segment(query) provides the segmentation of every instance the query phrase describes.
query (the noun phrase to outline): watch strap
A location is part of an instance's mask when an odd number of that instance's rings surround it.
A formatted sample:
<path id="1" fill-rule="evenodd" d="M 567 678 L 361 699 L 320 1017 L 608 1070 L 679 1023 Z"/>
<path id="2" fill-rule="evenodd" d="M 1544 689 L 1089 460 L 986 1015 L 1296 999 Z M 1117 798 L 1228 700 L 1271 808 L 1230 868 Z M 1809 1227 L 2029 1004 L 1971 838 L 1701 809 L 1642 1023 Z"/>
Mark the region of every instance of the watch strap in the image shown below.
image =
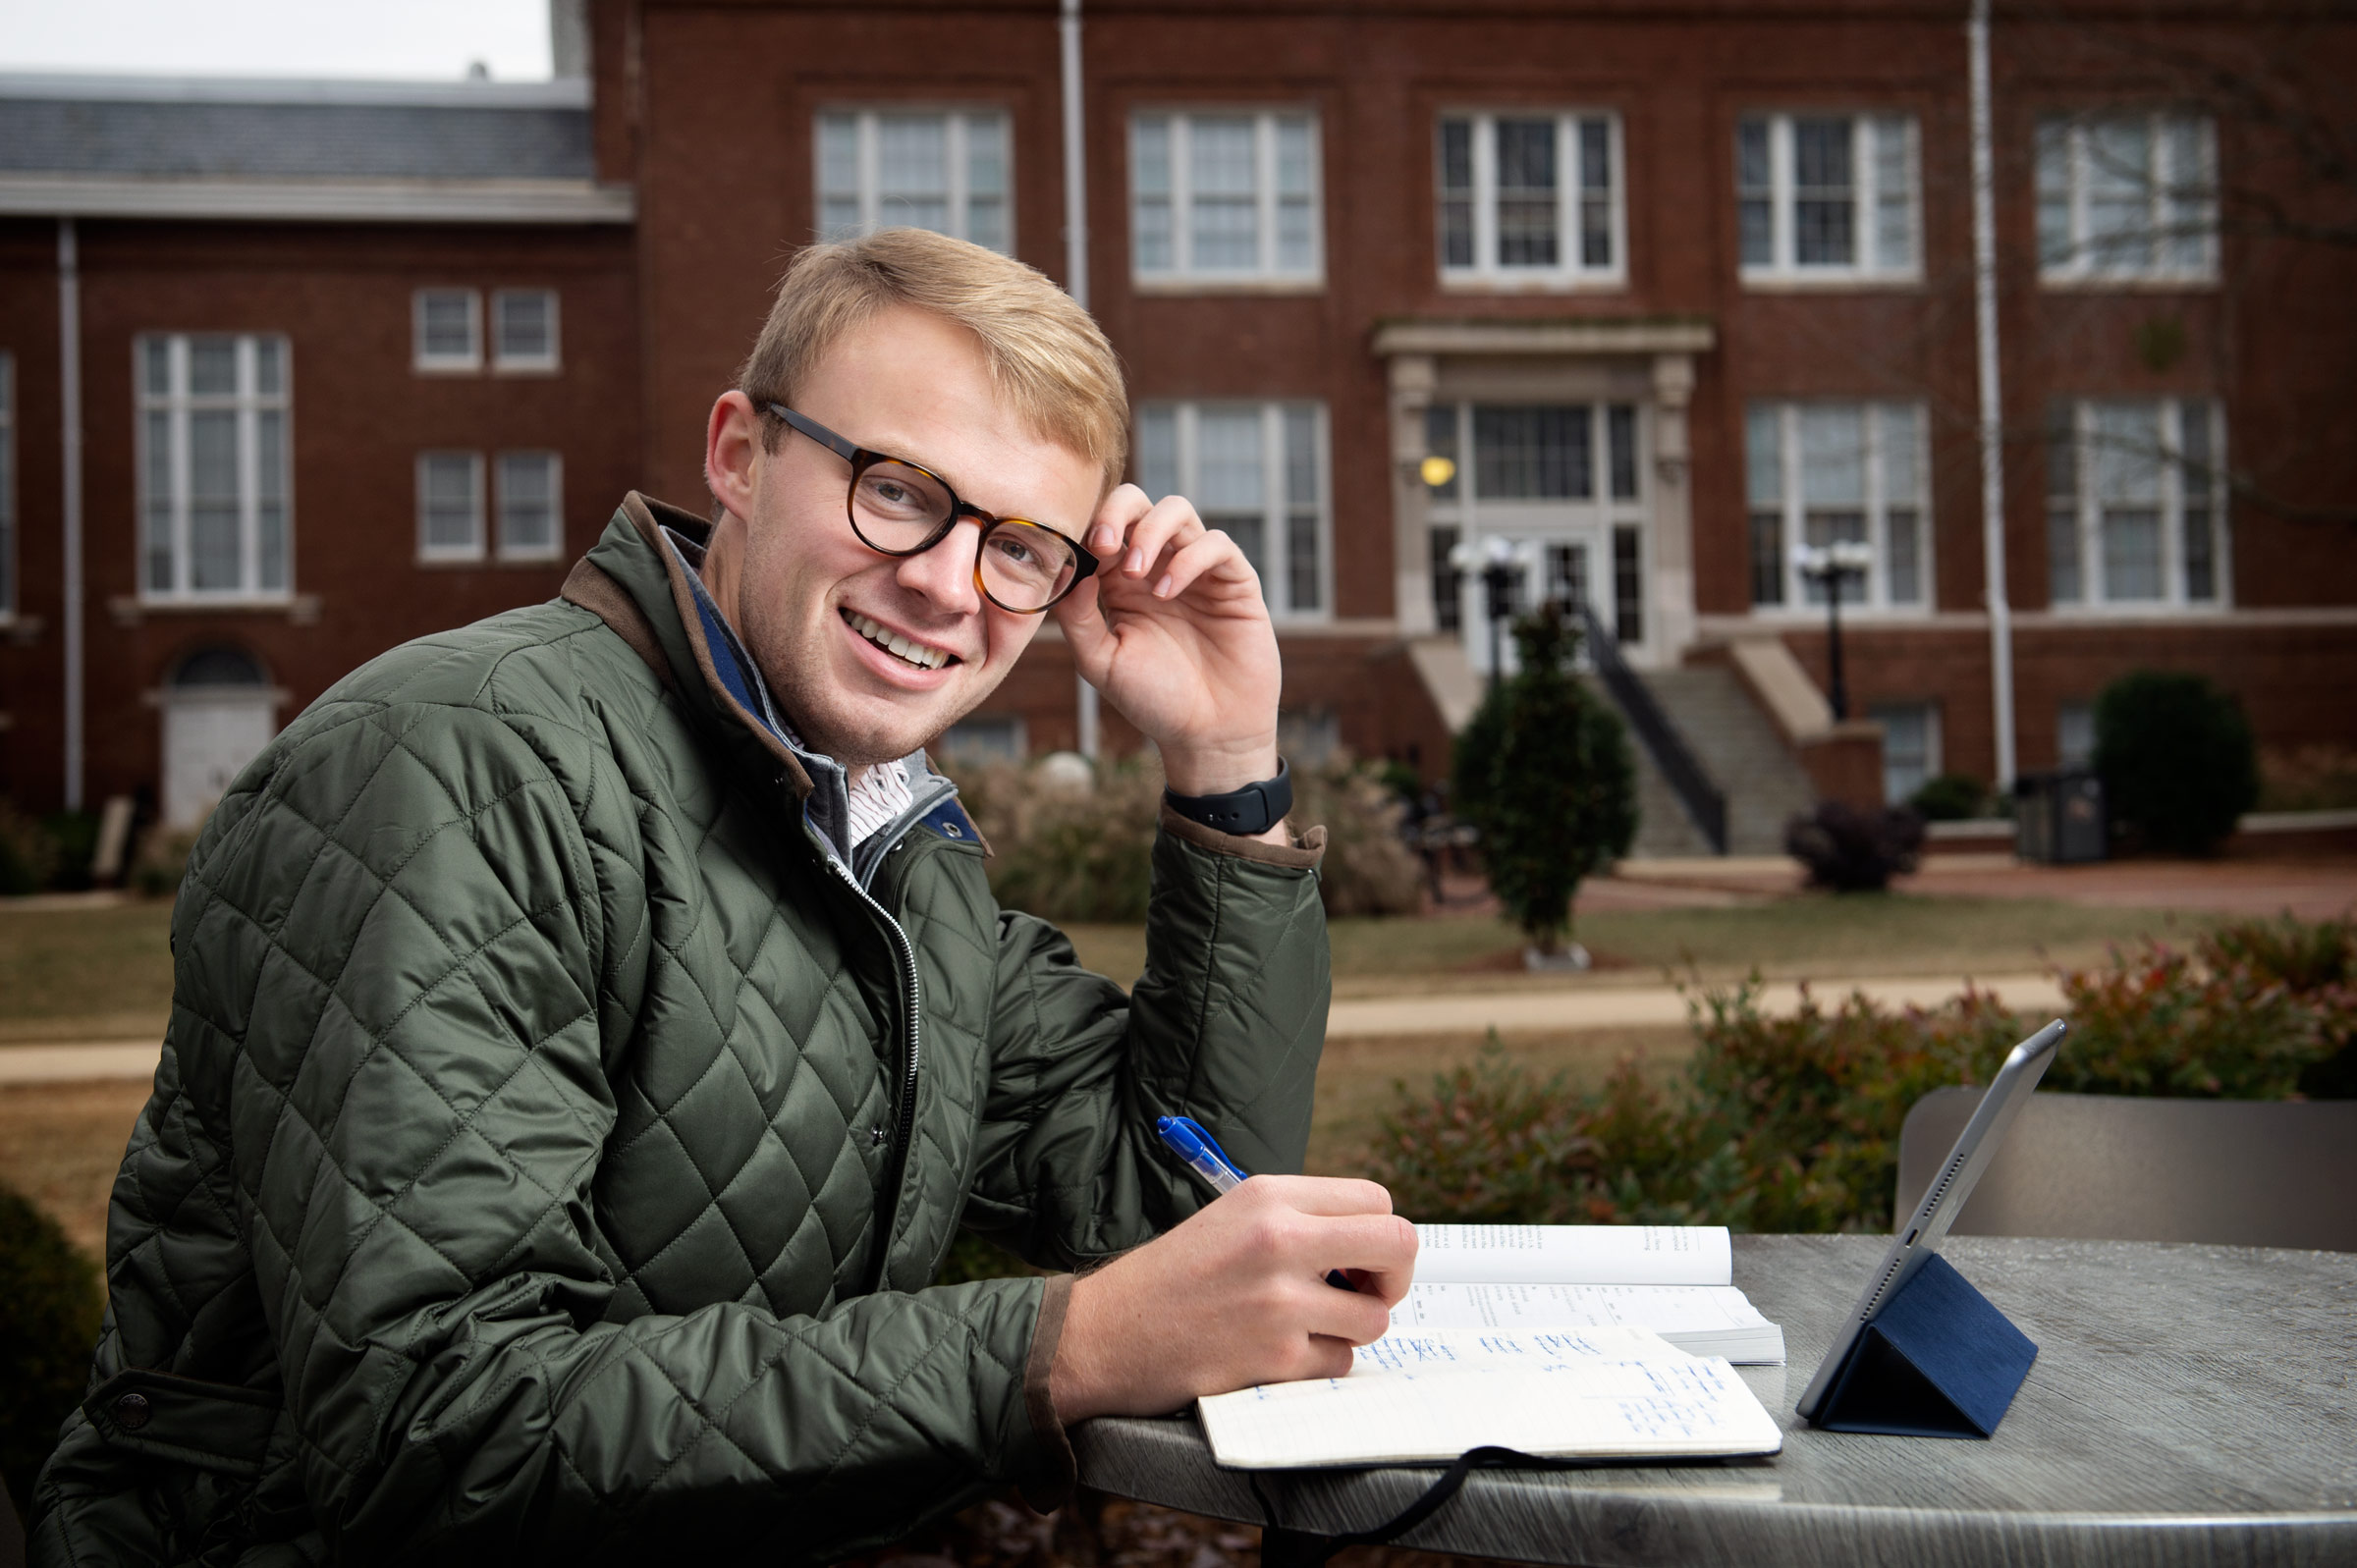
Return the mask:
<path id="1" fill-rule="evenodd" d="M 1279 774 L 1273 779 L 1250 784 L 1237 790 L 1214 795 L 1184 796 L 1166 788 L 1164 797 L 1167 804 L 1181 817 L 1205 827 L 1235 836 L 1248 837 L 1264 833 L 1286 819 L 1293 804 L 1288 764 L 1281 757 Z"/>

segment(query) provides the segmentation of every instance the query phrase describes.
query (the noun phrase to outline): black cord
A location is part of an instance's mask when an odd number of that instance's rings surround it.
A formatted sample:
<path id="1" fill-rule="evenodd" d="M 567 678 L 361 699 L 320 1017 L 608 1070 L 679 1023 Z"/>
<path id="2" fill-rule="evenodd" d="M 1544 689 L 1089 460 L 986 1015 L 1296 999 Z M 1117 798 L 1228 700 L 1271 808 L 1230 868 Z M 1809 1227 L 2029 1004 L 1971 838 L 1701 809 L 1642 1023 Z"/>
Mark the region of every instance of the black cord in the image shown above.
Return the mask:
<path id="1" fill-rule="evenodd" d="M 1540 1458 L 1504 1446 L 1482 1446 L 1465 1451 L 1410 1505 L 1387 1521 L 1368 1530 L 1333 1536 L 1322 1536 L 1280 1526 L 1276 1507 L 1262 1487 L 1259 1471 L 1248 1471 L 1245 1475 L 1264 1515 L 1261 1568 L 1319 1568 L 1339 1551 L 1351 1545 L 1385 1545 L 1427 1520 L 1456 1494 L 1474 1469 L 1510 1467 L 1555 1470 L 1593 1468 L 1593 1462 Z"/>

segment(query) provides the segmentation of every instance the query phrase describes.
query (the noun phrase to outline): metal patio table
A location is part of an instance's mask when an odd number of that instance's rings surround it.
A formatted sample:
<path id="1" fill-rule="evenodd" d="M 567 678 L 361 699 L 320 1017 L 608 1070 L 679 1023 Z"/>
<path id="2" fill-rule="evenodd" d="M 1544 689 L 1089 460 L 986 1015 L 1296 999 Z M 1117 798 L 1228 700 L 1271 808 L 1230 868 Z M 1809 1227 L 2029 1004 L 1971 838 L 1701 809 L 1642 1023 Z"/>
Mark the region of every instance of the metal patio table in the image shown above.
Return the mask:
<path id="1" fill-rule="evenodd" d="M 1786 1334 L 1788 1366 L 1741 1371 L 1787 1434 L 1775 1458 L 1667 1467 L 1617 1465 L 1572 1471 L 1476 1471 L 1459 1494 L 1394 1545 L 1548 1563 L 1803 1568 L 1841 1563 L 1915 1564 L 2357 1565 L 2357 1254 L 2152 1243 L 1954 1237 L 1942 1248 L 1951 1263 L 2039 1345 L 2039 1358 L 1994 1438 L 1986 1441 L 1829 1433 L 1801 1424 L 1791 1408 L 1887 1242 L 1874 1236 L 1736 1236 L 1733 1280 Z M 1242 1473 L 1218 1469 L 1191 1414 L 1165 1420 L 1100 1419 L 1073 1431 L 1082 1483 L 1117 1495 L 1259 1525 L 1265 1516 Z M 1369 1529 L 1397 1515 L 1428 1487 L 1436 1470 L 1261 1472 L 1281 1526 L 1325 1537 Z"/>

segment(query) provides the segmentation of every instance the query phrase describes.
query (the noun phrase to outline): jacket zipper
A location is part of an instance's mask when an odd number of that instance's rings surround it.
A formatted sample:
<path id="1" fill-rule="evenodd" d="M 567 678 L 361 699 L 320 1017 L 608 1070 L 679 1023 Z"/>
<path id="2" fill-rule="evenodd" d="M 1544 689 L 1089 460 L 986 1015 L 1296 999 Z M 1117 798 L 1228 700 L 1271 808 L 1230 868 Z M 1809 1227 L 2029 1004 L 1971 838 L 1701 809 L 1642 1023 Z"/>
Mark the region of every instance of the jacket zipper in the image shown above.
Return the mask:
<path id="1" fill-rule="evenodd" d="M 861 884 L 849 866 L 831 857 L 828 861 L 849 888 L 874 911 L 891 937 L 898 965 L 900 997 L 905 1021 L 904 1069 L 892 1134 L 887 1175 L 888 1208 L 879 1236 L 875 1280 L 879 1288 L 884 1280 L 889 1258 L 891 1219 L 896 1215 L 904 1168 L 907 1139 L 912 1129 L 921 1051 L 921 996 L 913 946 L 895 917 Z"/>

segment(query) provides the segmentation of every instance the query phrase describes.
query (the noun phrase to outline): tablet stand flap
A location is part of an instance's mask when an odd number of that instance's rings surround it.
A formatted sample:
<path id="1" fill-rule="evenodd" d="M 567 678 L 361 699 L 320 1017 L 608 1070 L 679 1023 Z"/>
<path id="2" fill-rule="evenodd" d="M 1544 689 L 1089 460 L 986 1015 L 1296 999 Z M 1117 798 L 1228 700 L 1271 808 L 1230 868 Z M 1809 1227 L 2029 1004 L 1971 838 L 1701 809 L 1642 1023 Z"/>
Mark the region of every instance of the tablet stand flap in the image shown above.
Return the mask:
<path id="1" fill-rule="evenodd" d="M 1868 1325 L 1814 1422 L 1826 1430 L 1858 1433 L 1985 1438 L 1993 1434 L 2037 1356 L 2037 1346 L 1941 1257 L 1935 1253 Z"/>

